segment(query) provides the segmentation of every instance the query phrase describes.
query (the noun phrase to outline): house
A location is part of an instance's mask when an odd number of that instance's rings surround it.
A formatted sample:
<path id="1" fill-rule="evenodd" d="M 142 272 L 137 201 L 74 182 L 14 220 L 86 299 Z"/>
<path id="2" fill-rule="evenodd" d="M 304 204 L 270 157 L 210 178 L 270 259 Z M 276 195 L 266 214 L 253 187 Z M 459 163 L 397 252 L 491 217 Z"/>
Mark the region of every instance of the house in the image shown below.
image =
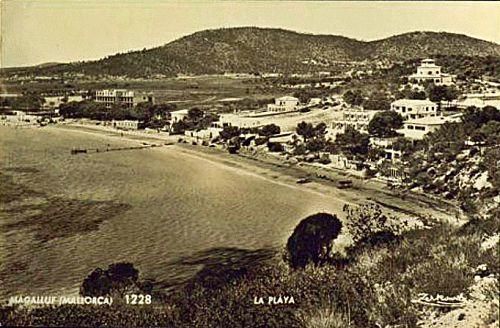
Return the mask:
<path id="1" fill-rule="evenodd" d="M 311 98 L 309 101 L 309 105 L 321 105 L 323 101 L 322 100 L 321 98 Z"/>
<path id="2" fill-rule="evenodd" d="M 460 122 L 462 114 L 454 114 L 456 115 L 444 116 L 430 116 L 414 119 L 407 120 L 404 124 L 402 129 L 397 130 L 397 132 L 403 134 L 405 137 L 416 140 L 420 140 L 424 138 L 425 135 L 438 129 L 442 125 L 446 123 Z"/>
<path id="3" fill-rule="evenodd" d="M 223 128 L 229 126 L 234 126 L 240 128 L 256 128 L 265 125 L 263 119 L 258 116 L 254 116 L 239 114 L 227 113 L 229 114 L 221 114 L 218 122 L 212 122 L 215 127 Z"/>
<path id="4" fill-rule="evenodd" d="M 0 117 L 1 120 L 12 124 L 19 125 L 25 125 L 34 124 L 38 123 L 41 118 L 40 116 L 29 114 L 23 111 L 15 110 L 13 111 L 12 111 L 7 114 L 2 114 Z"/>
<path id="5" fill-rule="evenodd" d="M 195 130 L 189 130 L 184 132 L 184 135 L 193 139 L 197 141 L 205 141 L 209 142 L 218 137 L 222 129 L 220 128 L 213 127 L 209 127 L 209 128 L 201 130 L 193 131 Z"/>
<path id="6" fill-rule="evenodd" d="M 391 110 L 392 110 L 398 113 L 402 116 L 404 120 L 421 118 L 431 116 L 437 116 L 438 105 L 430 100 L 408 99 L 400 99 L 391 103 Z"/>
<path id="7" fill-rule="evenodd" d="M 368 129 L 368 125 L 372 118 L 380 111 L 376 110 L 368 110 L 353 108 L 342 111 L 342 115 L 338 118 L 333 118 L 331 124 L 331 128 L 332 132 L 339 133 L 343 133 L 347 127 L 351 127 L 361 132 L 367 133 Z"/>
<path id="8" fill-rule="evenodd" d="M 45 102 L 44 100 L 43 107 L 45 109 L 51 109 L 58 108 L 61 104 L 71 102 L 80 102 L 84 100 L 83 96 L 79 95 L 75 95 L 73 96 L 50 96 L 44 97 Z"/>
<path id="9" fill-rule="evenodd" d="M 0 93 L 0 99 L 15 98 L 23 96 L 21 95 L 23 94 L 13 93 Z"/>
<path id="10" fill-rule="evenodd" d="M 266 109 L 270 112 L 283 112 L 292 111 L 296 110 L 296 109 L 299 104 L 299 99 L 295 97 L 289 96 L 283 96 L 285 97 L 276 98 L 274 104 L 268 104 Z"/>
<path id="11" fill-rule="evenodd" d="M 171 122 L 174 123 L 181 121 L 185 118 L 188 117 L 188 111 L 187 109 L 183 109 L 183 110 L 172 111 L 170 114 L 171 118 Z"/>
<path id="12" fill-rule="evenodd" d="M 358 166 L 358 163 L 346 157 L 345 155 L 341 154 L 330 154 L 329 157 L 330 161 L 331 161 L 329 165 L 334 168 L 344 170 L 348 169 L 349 170 L 357 170 Z"/>
<path id="13" fill-rule="evenodd" d="M 370 145 L 376 146 L 378 147 L 387 148 L 392 146 L 398 138 L 399 137 L 370 137 Z"/>
<path id="14" fill-rule="evenodd" d="M 106 89 L 102 90 L 97 90 L 95 94 L 95 102 L 105 104 L 106 107 L 109 108 L 114 104 L 119 104 L 127 106 L 129 108 L 135 107 L 138 103 L 149 102 L 154 104 L 154 96 L 150 93 L 146 93 L 142 92 L 123 89 L 113 89 L 111 90 Z"/>
<path id="15" fill-rule="evenodd" d="M 487 93 L 473 93 L 465 94 L 463 99 L 459 100 L 454 100 L 445 105 L 448 107 L 455 107 L 463 109 L 473 106 L 475 107 L 482 108 L 486 106 L 492 106 L 500 109 L 500 92 L 489 92 Z"/>
<path id="16" fill-rule="evenodd" d="M 436 65 L 434 59 L 425 59 L 421 61 L 421 65 L 417 67 L 417 72 L 409 76 L 408 79 L 411 81 L 415 81 L 416 83 L 429 81 L 437 85 L 449 85 L 453 84 L 454 76 L 447 74 L 441 72 L 441 66 Z"/>
<path id="17" fill-rule="evenodd" d="M 140 122 L 136 120 L 113 120 L 112 122 L 112 126 L 117 129 L 126 130 L 138 130 L 140 126 Z"/>

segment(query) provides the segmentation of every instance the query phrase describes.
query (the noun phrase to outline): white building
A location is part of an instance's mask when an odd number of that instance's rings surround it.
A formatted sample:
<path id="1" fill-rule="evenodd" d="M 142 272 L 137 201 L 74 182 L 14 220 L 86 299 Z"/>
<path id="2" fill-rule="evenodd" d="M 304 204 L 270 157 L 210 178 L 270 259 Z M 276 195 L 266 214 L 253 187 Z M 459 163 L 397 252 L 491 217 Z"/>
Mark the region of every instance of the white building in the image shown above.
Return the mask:
<path id="1" fill-rule="evenodd" d="M 340 118 L 333 118 L 331 125 L 332 132 L 339 133 L 343 133 L 347 127 L 351 127 L 361 132 L 367 133 L 368 129 L 368 125 L 372 118 L 380 111 L 376 110 L 367 110 L 350 108 L 352 109 L 343 110 Z"/>
<path id="2" fill-rule="evenodd" d="M 182 110 L 173 111 L 170 113 L 171 117 L 171 122 L 173 123 L 181 121 L 185 118 L 188 117 L 188 112 L 187 108 Z"/>
<path id="3" fill-rule="evenodd" d="M 289 96 L 283 96 L 285 97 L 276 98 L 274 104 L 268 104 L 266 109 L 270 112 L 284 112 L 296 110 L 297 106 L 299 106 L 299 99 L 295 97 Z"/>
<path id="4" fill-rule="evenodd" d="M 216 127 L 223 128 L 229 126 L 234 126 L 240 128 L 256 128 L 265 125 L 262 117 L 256 116 L 251 116 L 236 114 L 228 113 L 230 114 L 221 114 L 218 122 L 214 122 L 213 125 Z"/>
<path id="5" fill-rule="evenodd" d="M 121 104 L 125 105 L 130 108 L 135 106 L 140 103 L 147 102 L 154 104 L 154 98 L 152 94 L 141 92 L 123 89 L 115 89 L 109 90 L 105 89 L 103 90 L 97 90 L 95 94 L 95 101 L 98 103 L 103 103 L 109 108 L 114 104 Z"/>
<path id="6" fill-rule="evenodd" d="M 191 130 L 187 131 L 184 132 L 185 136 L 190 137 L 198 141 L 206 141 L 210 142 L 211 141 L 215 138 L 219 136 L 219 135 L 222 130 L 221 128 L 213 127 L 209 127 L 209 128 L 201 130 L 195 131 Z"/>
<path id="7" fill-rule="evenodd" d="M 410 119 L 414 119 L 431 116 L 436 116 L 437 114 L 438 105 L 430 100 L 408 99 L 400 99 L 391 103 L 391 110 L 392 110 L 400 114 L 405 120 Z"/>
<path id="8" fill-rule="evenodd" d="M 403 128 L 396 132 L 403 134 L 405 137 L 416 140 L 420 140 L 424 138 L 425 135 L 438 129 L 442 125 L 446 123 L 460 122 L 462 114 L 454 114 L 456 115 L 444 116 L 431 116 L 420 118 L 415 119 L 411 119 L 405 122 Z"/>
<path id="9" fill-rule="evenodd" d="M 453 84 L 454 76 L 447 74 L 441 72 L 441 66 L 436 65 L 434 59 L 424 59 L 421 63 L 417 68 L 417 72 L 409 76 L 408 78 L 410 81 L 423 82 L 427 81 L 432 82 L 437 85 L 439 84 L 448 85 Z"/>
<path id="10" fill-rule="evenodd" d="M 1 120 L 8 123 L 16 125 L 28 125 L 37 124 L 41 118 L 40 116 L 32 115 L 27 113 L 23 111 L 14 110 L 14 111 L 9 112 L 9 114 L 4 114 L 0 115 L 0 120 Z"/>
<path id="11" fill-rule="evenodd" d="M 48 109 L 57 108 L 63 103 L 76 102 L 80 102 L 84 100 L 84 98 L 80 95 L 74 95 L 72 96 L 50 96 L 44 97 L 45 103 L 44 101 L 43 107 L 44 109 Z"/>
<path id="12" fill-rule="evenodd" d="M 489 92 L 487 93 L 471 93 L 463 95 L 464 99 L 454 100 L 445 104 L 445 106 L 462 108 L 462 109 L 473 106 L 481 108 L 488 106 L 492 106 L 500 109 L 500 92 Z"/>
<path id="13" fill-rule="evenodd" d="M 309 105 L 321 105 L 323 101 L 322 100 L 321 98 L 311 98 L 309 101 Z"/>
<path id="14" fill-rule="evenodd" d="M 112 126 L 115 128 L 125 130 L 138 130 L 139 128 L 139 121 L 135 120 L 113 120 L 112 122 Z"/>

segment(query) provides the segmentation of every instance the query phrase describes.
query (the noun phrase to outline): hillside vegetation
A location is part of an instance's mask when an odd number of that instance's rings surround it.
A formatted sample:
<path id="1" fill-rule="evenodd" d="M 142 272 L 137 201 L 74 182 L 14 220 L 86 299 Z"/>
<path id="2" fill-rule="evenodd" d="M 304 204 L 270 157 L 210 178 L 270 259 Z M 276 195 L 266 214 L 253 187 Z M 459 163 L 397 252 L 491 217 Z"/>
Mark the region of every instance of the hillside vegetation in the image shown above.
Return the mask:
<path id="1" fill-rule="evenodd" d="M 92 75 L 109 75 L 135 77 L 174 76 L 179 73 L 190 74 L 212 74 L 228 72 L 246 73 L 253 72 L 305 72 L 329 70 L 351 61 L 378 60 L 389 62 L 442 55 L 481 56 L 500 56 L 500 45 L 459 34 L 428 32 L 417 32 L 407 33 L 375 41 L 365 42 L 341 36 L 304 34 L 286 30 L 250 27 L 242 27 L 200 31 L 156 48 L 116 54 L 97 61 L 73 63 L 27 69 L 40 74 L 50 74 L 68 72 L 82 73 Z M 16 72 L 15 68 L 4 72 Z M 26 73 L 26 69 L 20 71 Z"/>

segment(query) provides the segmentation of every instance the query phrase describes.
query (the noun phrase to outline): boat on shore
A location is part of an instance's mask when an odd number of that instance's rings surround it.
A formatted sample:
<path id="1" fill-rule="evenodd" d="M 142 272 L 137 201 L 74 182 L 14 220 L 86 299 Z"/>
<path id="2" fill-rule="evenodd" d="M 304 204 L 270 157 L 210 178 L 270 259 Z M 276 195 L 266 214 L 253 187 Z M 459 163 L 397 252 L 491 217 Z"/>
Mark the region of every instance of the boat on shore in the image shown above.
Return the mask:
<path id="1" fill-rule="evenodd" d="M 73 148 L 71 150 L 71 154 L 87 153 L 87 149 Z"/>

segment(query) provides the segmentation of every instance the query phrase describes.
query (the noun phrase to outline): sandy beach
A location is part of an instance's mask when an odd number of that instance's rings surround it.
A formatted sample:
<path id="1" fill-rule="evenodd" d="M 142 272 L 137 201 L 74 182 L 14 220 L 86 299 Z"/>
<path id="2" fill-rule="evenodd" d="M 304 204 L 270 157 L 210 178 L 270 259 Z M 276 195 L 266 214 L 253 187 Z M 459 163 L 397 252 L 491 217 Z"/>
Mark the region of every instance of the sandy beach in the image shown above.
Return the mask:
<path id="1" fill-rule="evenodd" d="M 453 203 L 419 194 L 406 192 L 392 191 L 379 181 L 359 179 L 355 177 L 347 177 L 354 180 L 354 187 L 347 189 L 337 189 L 336 181 L 347 178 L 344 172 L 336 172 L 332 170 L 325 171 L 318 168 L 284 164 L 272 156 L 262 157 L 255 157 L 247 153 L 242 152 L 236 155 L 232 155 L 223 150 L 177 142 L 182 136 L 174 135 L 170 136 L 132 131 L 125 133 L 109 128 L 85 125 L 68 125 L 63 127 L 59 126 L 55 128 L 96 134 L 112 138 L 118 138 L 134 142 L 151 142 L 160 145 L 167 143 L 176 143 L 169 147 L 188 156 L 194 157 L 202 161 L 208 161 L 226 169 L 236 170 L 239 174 L 245 174 L 296 189 L 323 196 L 327 195 L 349 204 L 362 204 L 368 202 L 375 202 L 384 207 L 387 211 L 397 215 L 410 216 L 418 215 L 429 216 L 439 220 L 447 221 L 453 224 L 461 224 L 457 207 Z M 304 185 L 297 185 L 296 180 L 305 176 L 313 177 L 312 182 Z M 314 178 L 315 172 L 327 173 L 333 181 L 318 178 Z M 342 210 L 339 205 L 339 214 Z"/>
<path id="2" fill-rule="evenodd" d="M 227 254 L 240 254 L 265 249 L 280 249 L 302 218 L 318 212 L 335 213 L 344 221 L 345 215 L 342 211 L 344 204 L 362 204 L 369 201 L 385 205 L 384 209 L 407 221 L 424 214 L 445 220 L 455 220 L 453 212 L 434 201 L 408 195 L 402 199 L 373 184 L 355 180 L 353 189 L 337 189 L 334 182 L 315 178 L 308 184 L 297 184 L 296 179 L 310 173 L 304 168 L 253 158 L 246 155 L 232 155 L 220 149 L 176 143 L 178 135 L 167 138 L 136 133 L 132 135 L 101 128 L 61 125 L 29 129 L 0 128 L 2 139 L 1 177 L 7 189 L 2 198 L 0 252 L 2 256 L 0 279 L 3 283 L 0 295 L 42 292 L 58 295 L 76 295 L 83 278 L 97 267 L 104 267 L 118 261 L 129 261 L 139 268 L 144 277 L 154 279 L 164 287 L 184 281 L 201 268 L 199 258 L 216 261 Z M 100 153 L 70 154 L 72 148 L 102 149 Z M 344 233 L 335 243 L 339 250 L 349 244 L 350 237 Z M 122 150 L 105 152 L 105 148 Z M 145 144 L 158 146 L 144 149 Z"/>

